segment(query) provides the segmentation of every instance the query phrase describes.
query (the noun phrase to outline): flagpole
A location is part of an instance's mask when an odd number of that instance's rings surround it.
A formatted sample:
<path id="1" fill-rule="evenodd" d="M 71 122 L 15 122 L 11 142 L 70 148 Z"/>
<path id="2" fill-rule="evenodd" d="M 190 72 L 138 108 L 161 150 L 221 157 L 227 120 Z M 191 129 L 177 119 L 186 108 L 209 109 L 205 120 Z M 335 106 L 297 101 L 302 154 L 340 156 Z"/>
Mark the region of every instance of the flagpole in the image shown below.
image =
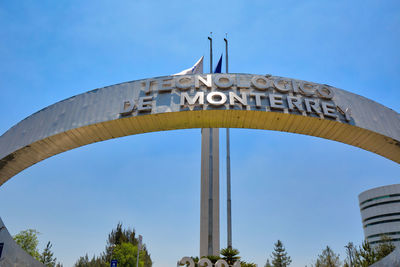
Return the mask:
<path id="1" fill-rule="evenodd" d="M 226 157 L 227 165 L 226 164 L 227 172 L 227 246 L 228 248 L 232 248 L 232 228 L 231 207 L 231 179 L 230 148 L 230 133 L 229 128 L 226 128 L 226 153 L 227 153 Z M 228 42 L 227 38 L 224 38 L 226 51 L 225 56 L 226 54 L 226 73 L 228 73 Z"/>
<path id="2" fill-rule="evenodd" d="M 209 223 L 208 234 L 209 232 L 208 239 L 208 255 L 213 255 L 213 201 L 213 128 L 210 128 L 209 143 L 209 204 Z M 210 73 L 212 73 L 213 55 L 212 43 L 212 39 L 213 38 L 209 37 L 208 38 L 210 42 Z"/>
<path id="3" fill-rule="evenodd" d="M 208 39 L 210 42 L 210 73 L 214 72 L 213 71 L 212 69 L 213 61 L 212 44 L 212 37 L 209 36 Z"/>
<path id="4" fill-rule="evenodd" d="M 228 73 L 228 42 L 227 38 L 224 38 L 226 51 L 226 55 L 225 60 L 226 58 L 226 65 L 225 63 L 226 67 L 226 73 Z"/>

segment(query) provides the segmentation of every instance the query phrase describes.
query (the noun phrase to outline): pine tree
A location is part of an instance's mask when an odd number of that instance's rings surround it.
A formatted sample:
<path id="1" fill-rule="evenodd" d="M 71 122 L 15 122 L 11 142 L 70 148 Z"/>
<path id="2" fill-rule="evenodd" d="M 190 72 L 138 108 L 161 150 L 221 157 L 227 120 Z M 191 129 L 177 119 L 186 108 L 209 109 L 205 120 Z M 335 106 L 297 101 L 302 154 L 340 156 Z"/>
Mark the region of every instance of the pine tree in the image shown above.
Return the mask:
<path id="1" fill-rule="evenodd" d="M 104 260 L 100 257 L 97 257 L 93 256 L 93 257 L 90 261 L 88 256 L 87 253 L 84 257 L 80 257 L 78 260 L 74 265 L 74 267 L 109 267 L 110 265 L 103 261 Z"/>
<path id="2" fill-rule="evenodd" d="M 366 239 L 359 248 L 359 249 L 356 250 L 355 255 L 355 264 L 358 266 L 369 266 L 376 262 L 376 253 L 375 251 L 371 246 L 370 244 Z"/>
<path id="3" fill-rule="evenodd" d="M 266 267 L 273 267 L 270 262 L 268 258 L 267 261 L 265 265 L 263 266 Z"/>
<path id="4" fill-rule="evenodd" d="M 346 249 L 347 259 L 345 260 L 344 267 L 352 267 L 354 265 L 356 249 L 354 246 L 355 245 L 351 242 L 349 242 L 345 247 Z"/>
<path id="5" fill-rule="evenodd" d="M 334 253 L 332 249 L 328 246 L 323 250 L 322 254 L 318 255 L 318 258 L 315 264 L 315 267 L 339 267 L 341 264 L 339 257 L 339 255 Z"/>
<path id="6" fill-rule="evenodd" d="M 49 241 L 46 246 L 41 255 L 40 256 L 40 262 L 41 262 L 48 267 L 55 267 L 56 263 L 56 258 L 54 257 L 54 253 L 51 251 L 52 245 L 50 241 Z"/>
<path id="7" fill-rule="evenodd" d="M 355 254 L 354 266 L 359 266 L 363 267 L 365 266 L 369 266 L 390 254 L 395 248 L 390 238 L 382 234 L 379 244 L 374 249 L 371 245 L 366 239 L 359 248 L 360 249 L 356 249 Z"/>
<path id="8" fill-rule="evenodd" d="M 272 253 L 272 266 L 275 267 L 285 267 L 289 266 L 292 261 L 290 257 L 291 256 L 288 256 L 283 244 L 279 239 L 274 245 L 274 250 Z"/>
<path id="9" fill-rule="evenodd" d="M 389 237 L 385 235 L 382 235 L 380 239 L 380 241 L 379 245 L 375 248 L 376 252 L 377 260 L 378 261 L 383 258 L 390 254 L 395 248 L 395 247 L 392 242 L 392 239 Z"/>
<path id="10" fill-rule="evenodd" d="M 257 267 L 257 264 L 253 263 L 252 263 L 241 261 L 241 267 Z"/>

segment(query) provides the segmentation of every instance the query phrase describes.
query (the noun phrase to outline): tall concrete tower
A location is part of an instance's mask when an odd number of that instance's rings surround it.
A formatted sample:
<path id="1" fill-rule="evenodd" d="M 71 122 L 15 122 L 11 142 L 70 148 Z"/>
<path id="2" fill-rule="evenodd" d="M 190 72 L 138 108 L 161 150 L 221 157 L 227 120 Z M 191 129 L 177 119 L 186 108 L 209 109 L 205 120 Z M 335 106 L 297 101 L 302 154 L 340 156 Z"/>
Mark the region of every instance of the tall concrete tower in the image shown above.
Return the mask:
<path id="1" fill-rule="evenodd" d="M 211 255 L 219 255 L 220 238 L 219 227 L 219 128 L 202 128 L 202 135 L 201 160 L 201 191 L 200 224 L 200 257 Z M 210 73 L 212 73 L 213 61 L 212 38 L 210 35 L 208 39 L 210 42 Z"/>
<path id="2" fill-rule="evenodd" d="M 219 255 L 220 244 L 219 221 L 219 128 L 203 128 L 202 131 L 201 166 L 201 204 L 200 211 L 201 209 L 200 220 L 200 257 L 210 255 Z"/>

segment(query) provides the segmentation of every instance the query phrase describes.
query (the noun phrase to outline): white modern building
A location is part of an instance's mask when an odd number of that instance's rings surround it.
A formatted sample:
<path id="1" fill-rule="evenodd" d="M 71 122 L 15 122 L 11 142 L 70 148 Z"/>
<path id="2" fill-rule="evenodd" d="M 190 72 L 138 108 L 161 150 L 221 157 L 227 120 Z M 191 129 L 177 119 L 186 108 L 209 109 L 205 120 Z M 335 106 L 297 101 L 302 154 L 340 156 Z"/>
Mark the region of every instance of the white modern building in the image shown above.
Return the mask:
<path id="1" fill-rule="evenodd" d="M 359 196 L 359 202 L 365 239 L 373 245 L 379 244 L 382 235 L 385 235 L 391 238 L 396 247 L 400 247 L 400 184 L 394 184 L 375 188 L 362 192 Z"/>

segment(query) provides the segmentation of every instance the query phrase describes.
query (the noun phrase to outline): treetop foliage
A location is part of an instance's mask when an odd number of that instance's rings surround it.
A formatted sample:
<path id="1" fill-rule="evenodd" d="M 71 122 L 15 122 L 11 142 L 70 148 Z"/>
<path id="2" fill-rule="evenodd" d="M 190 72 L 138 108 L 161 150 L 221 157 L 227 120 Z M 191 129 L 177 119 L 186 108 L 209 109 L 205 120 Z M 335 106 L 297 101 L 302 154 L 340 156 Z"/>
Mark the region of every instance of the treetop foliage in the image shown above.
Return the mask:
<path id="1" fill-rule="evenodd" d="M 98 257 L 94 256 L 90 261 L 87 253 L 84 257 L 80 257 L 74 266 L 77 267 L 109 267 L 111 260 L 116 259 L 119 266 L 136 267 L 136 261 L 137 257 L 138 245 L 139 241 L 134 230 L 129 228 L 125 229 L 122 227 L 122 223 L 118 223 L 116 228 L 111 231 L 108 236 L 106 243 L 105 251 Z M 139 255 L 139 267 L 152 267 L 152 261 L 145 244 L 142 245 Z"/>
<path id="2" fill-rule="evenodd" d="M 41 255 L 40 256 L 40 261 L 48 267 L 52 267 L 56 266 L 56 258 L 54 257 L 54 253 L 51 251 L 52 245 L 50 241 L 49 241 L 46 246 Z"/>
<path id="3" fill-rule="evenodd" d="M 275 267 L 285 267 L 289 266 L 292 261 L 290 256 L 288 256 L 288 255 L 285 248 L 280 240 L 278 240 L 274 245 L 274 250 L 272 253 L 272 266 Z"/>
<path id="4" fill-rule="evenodd" d="M 24 250 L 33 257 L 38 260 L 39 260 L 40 255 L 37 247 L 39 243 L 37 235 L 41 233 L 33 229 L 28 229 L 26 230 L 20 231 L 19 233 L 14 236 L 13 237 L 17 244 Z"/>
<path id="5" fill-rule="evenodd" d="M 268 258 L 267 261 L 265 265 L 263 266 L 266 267 L 273 267 L 270 262 Z"/>
<path id="6" fill-rule="evenodd" d="M 38 246 L 39 243 L 37 235 L 41 233 L 33 229 L 27 229 L 20 232 L 13 237 L 17 244 L 29 254 L 37 260 L 44 264 L 45 266 L 50 267 L 62 267 L 62 263 L 56 263 L 56 259 L 53 252 L 51 251 L 52 245 L 50 241 L 49 241 L 41 254 L 39 253 Z"/>
<path id="7" fill-rule="evenodd" d="M 332 249 L 328 246 L 326 246 L 326 247 L 322 252 L 322 254 L 318 255 L 318 258 L 315 264 L 315 267 L 340 267 L 341 263 L 340 261 L 339 254 L 335 254 Z"/>
<path id="8" fill-rule="evenodd" d="M 237 261 L 241 259 L 240 255 L 239 257 L 239 253 L 240 253 L 238 249 L 230 248 L 229 247 L 227 248 L 221 249 L 220 254 L 222 255 L 222 259 L 223 259 L 230 265 L 232 265 Z"/>
<path id="9" fill-rule="evenodd" d="M 240 253 L 238 249 L 227 247 L 229 248 L 224 248 L 220 250 L 220 252 L 221 256 L 209 255 L 204 258 L 208 258 L 214 265 L 219 259 L 224 259 L 230 266 L 233 265 L 236 261 L 240 261 L 240 263 L 241 263 L 241 267 L 254 267 L 258 266 L 254 263 L 239 260 L 242 258 L 239 255 Z M 191 257 L 197 266 L 197 264 L 200 260 L 199 257 Z"/>
<path id="10" fill-rule="evenodd" d="M 380 241 L 378 245 L 373 248 L 370 243 L 365 240 L 359 248 L 354 250 L 352 255 L 348 253 L 348 264 L 350 267 L 350 258 L 353 258 L 352 263 L 354 267 L 360 267 L 369 266 L 385 257 L 391 253 L 395 248 L 390 238 L 382 234 Z"/>

